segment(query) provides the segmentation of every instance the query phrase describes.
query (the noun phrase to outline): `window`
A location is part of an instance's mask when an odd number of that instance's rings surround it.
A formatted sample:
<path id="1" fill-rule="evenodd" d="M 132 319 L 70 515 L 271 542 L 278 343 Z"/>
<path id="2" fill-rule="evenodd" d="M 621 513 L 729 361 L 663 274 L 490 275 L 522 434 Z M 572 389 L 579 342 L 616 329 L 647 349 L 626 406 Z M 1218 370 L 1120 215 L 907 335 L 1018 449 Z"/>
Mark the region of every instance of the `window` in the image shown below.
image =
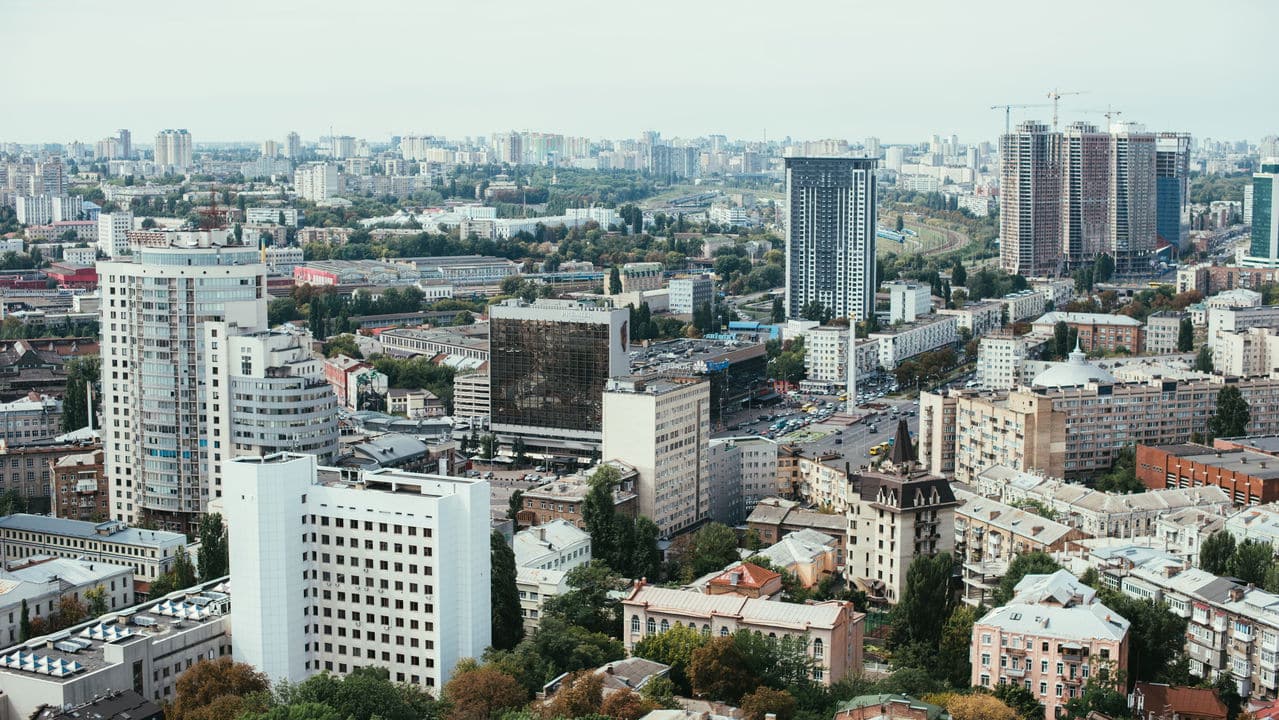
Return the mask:
<path id="1" fill-rule="evenodd" d="M 662 633 L 667 631 L 671 628 L 667 619 L 663 619 L 660 625 Z"/>
<path id="2" fill-rule="evenodd" d="M 631 621 L 631 633 L 639 633 L 641 627 L 640 620 L 638 615 L 633 615 Z"/>
<path id="3" fill-rule="evenodd" d="M 820 638 L 813 641 L 813 655 L 816 660 L 822 660 L 824 657 L 824 643 Z"/>
<path id="4" fill-rule="evenodd" d="M 651 617 L 647 619 L 646 628 L 646 633 L 651 635 L 656 633 L 656 621 Z"/>
<path id="5" fill-rule="evenodd" d="M 991 661 L 991 657 L 989 653 L 982 653 L 981 658 L 981 665 L 984 667 L 988 667 Z"/>

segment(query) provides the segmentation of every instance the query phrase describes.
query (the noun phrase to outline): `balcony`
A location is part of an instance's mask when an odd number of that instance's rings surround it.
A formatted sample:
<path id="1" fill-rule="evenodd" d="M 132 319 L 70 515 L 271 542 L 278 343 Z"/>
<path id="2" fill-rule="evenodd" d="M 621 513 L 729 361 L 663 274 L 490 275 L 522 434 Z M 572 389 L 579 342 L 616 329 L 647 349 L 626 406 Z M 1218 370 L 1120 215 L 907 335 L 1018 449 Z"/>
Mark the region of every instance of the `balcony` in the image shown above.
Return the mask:
<path id="1" fill-rule="evenodd" d="M 1002 669 L 1002 673 L 1006 676 L 1012 678 L 1021 678 L 1025 676 L 1026 670 L 1019 667 L 1010 667 Z"/>

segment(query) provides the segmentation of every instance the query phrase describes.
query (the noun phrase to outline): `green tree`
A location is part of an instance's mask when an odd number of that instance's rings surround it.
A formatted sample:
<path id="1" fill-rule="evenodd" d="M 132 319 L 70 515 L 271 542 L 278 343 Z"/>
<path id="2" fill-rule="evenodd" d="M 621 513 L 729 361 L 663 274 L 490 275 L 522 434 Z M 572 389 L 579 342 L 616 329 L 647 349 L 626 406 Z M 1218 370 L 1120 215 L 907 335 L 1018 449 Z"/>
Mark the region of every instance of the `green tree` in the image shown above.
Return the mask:
<path id="1" fill-rule="evenodd" d="M 29 608 L 26 599 L 21 600 L 20 612 L 19 641 L 24 642 L 31 638 L 31 621 Z"/>
<path id="2" fill-rule="evenodd" d="M 1094 262 L 1092 275 L 1094 283 L 1107 283 L 1113 276 L 1115 267 L 1115 263 L 1113 259 L 1110 255 L 1104 253 L 1097 256 Z"/>
<path id="3" fill-rule="evenodd" d="M 1246 583 L 1261 587 L 1265 584 L 1268 569 L 1274 565 L 1274 554 L 1271 545 L 1267 542 L 1258 542 L 1250 539 L 1246 539 L 1237 545 L 1228 565 L 1228 574 Z"/>
<path id="4" fill-rule="evenodd" d="M 1001 579 L 998 587 L 993 594 L 993 602 L 998 605 L 1004 605 L 1011 601 L 1017 584 L 1027 575 L 1038 574 L 1050 574 L 1062 568 L 1050 555 L 1040 550 L 1015 556 L 1007 571 Z"/>
<path id="5" fill-rule="evenodd" d="M 1251 418 L 1249 406 L 1236 385 L 1225 385 L 1218 393 L 1215 414 L 1209 419 L 1208 428 L 1209 436 L 1213 438 L 1222 437 L 1236 437 L 1245 435 Z"/>
<path id="6" fill-rule="evenodd" d="M 519 593 L 516 581 L 517 569 L 514 554 L 501 532 L 494 530 L 490 538 L 491 560 L 491 598 L 492 644 L 496 649 L 512 649 L 523 639 L 524 632 Z"/>
<path id="7" fill-rule="evenodd" d="M 361 359 L 364 357 L 357 345 L 353 336 L 349 334 L 341 334 L 330 339 L 323 344 L 323 350 L 325 357 L 332 358 L 341 355 L 356 359 Z"/>
<path id="8" fill-rule="evenodd" d="M 527 460 L 527 447 L 525 442 L 522 437 L 516 436 L 512 443 L 511 449 L 514 459 L 517 464 L 524 464 Z"/>
<path id="9" fill-rule="evenodd" d="M 1147 489 L 1136 476 L 1135 457 L 1135 449 L 1131 446 L 1124 446 L 1116 455 L 1113 462 L 1111 471 L 1101 476 L 1095 483 L 1095 488 L 1100 491 L 1127 494 L 1143 492 Z"/>
<path id="10" fill-rule="evenodd" d="M 622 284 L 620 276 L 620 271 L 617 266 L 613 266 L 610 270 L 609 279 L 609 287 L 608 294 L 615 295 L 622 292 Z"/>
<path id="11" fill-rule="evenodd" d="M 954 602 L 954 594 L 951 590 L 951 582 L 954 560 L 949 553 L 928 557 L 916 557 L 907 569 L 903 591 L 898 603 L 893 609 L 890 616 L 889 646 L 894 652 L 914 646 L 935 654 L 940 644 L 942 629 L 951 612 Z"/>
<path id="12" fill-rule="evenodd" d="M 616 564 L 619 558 L 618 549 L 622 545 L 618 536 L 622 518 L 617 513 L 614 498 L 614 491 L 621 480 L 620 471 L 612 465 L 602 464 L 590 477 L 588 490 L 583 500 L 582 514 L 586 529 L 591 538 L 592 556 L 608 563 Z"/>
<path id="13" fill-rule="evenodd" d="M 1020 684 L 1014 683 L 1000 683 L 993 688 L 994 696 L 1013 709 L 1022 720 L 1042 720 L 1044 716 L 1044 707 L 1037 699 L 1034 693 Z"/>
<path id="14" fill-rule="evenodd" d="M 88 398 L 99 381 L 100 375 L 100 359 L 96 357 L 76 357 L 66 363 L 67 381 L 60 420 L 60 428 L 62 432 L 70 432 L 86 427 L 96 427 L 96 419 L 88 416 L 89 402 Z"/>
<path id="15" fill-rule="evenodd" d="M 758 687 L 760 680 L 746 669 L 746 662 L 733 637 L 716 637 L 694 651 L 690 660 L 688 672 L 693 691 L 699 697 L 725 702 L 732 705 L 738 705 L 744 696 Z"/>
<path id="16" fill-rule="evenodd" d="M 1200 347 L 1194 362 L 1194 370 L 1209 373 L 1213 372 L 1214 368 L 1212 350 L 1205 344 Z"/>
<path id="17" fill-rule="evenodd" d="M 833 312 L 825 306 L 822 302 L 815 300 L 811 300 L 802 307 L 800 315 L 804 320 L 815 321 L 825 324 L 829 322 L 833 316 Z"/>
<path id="18" fill-rule="evenodd" d="M 495 435 L 491 433 L 487 433 L 481 437 L 480 450 L 479 455 L 482 460 L 491 460 L 496 456 L 497 446 L 497 439 Z"/>
<path id="19" fill-rule="evenodd" d="M 744 720 L 765 720 L 766 716 L 771 714 L 779 720 L 791 720 L 795 717 L 797 703 L 795 697 L 785 690 L 779 690 L 764 686 L 744 696 L 741 701 L 741 709 Z"/>
<path id="20" fill-rule="evenodd" d="M 1128 711 L 1126 695 L 1115 687 L 1114 683 L 1094 676 L 1084 686 L 1079 696 L 1068 700 L 1065 706 L 1065 718 L 1087 718 L 1091 712 L 1096 712 L 1111 718 L 1128 717 Z"/>
<path id="21" fill-rule="evenodd" d="M 1184 353 L 1193 350 L 1194 342 L 1194 329 L 1193 324 L 1189 317 L 1183 317 L 1180 322 L 1177 344 L 1177 350 Z"/>
<path id="22" fill-rule="evenodd" d="M 524 494 L 523 490 L 516 489 L 509 498 L 507 515 L 508 519 L 515 521 L 519 512 L 523 507 L 523 498 Z"/>
<path id="23" fill-rule="evenodd" d="M 770 317 L 772 323 L 779 324 L 785 322 L 786 318 L 784 304 L 781 297 L 773 297 L 771 308 Z"/>
<path id="24" fill-rule="evenodd" d="M 19 513 L 25 513 L 28 509 L 28 500 L 13 487 L 0 493 L 0 516 L 4 516 Z"/>
<path id="25" fill-rule="evenodd" d="M 567 573 L 566 583 L 571 590 L 545 601 L 542 611 L 542 618 L 558 618 L 566 624 L 579 626 L 591 632 L 602 633 L 614 638 L 621 637 L 622 623 L 620 604 L 614 595 L 628 585 L 610 568 L 601 560 L 593 560 L 588 564 L 576 566 Z"/>
<path id="26" fill-rule="evenodd" d="M 895 231 L 899 233 L 904 229 L 904 220 L 902 214 L 897 214 L 894 225 Z"/>
<path id="27" fill-rule="evenodd" d="M 198 553 L 199 578 L 201 582 L 206 582 L 229 574 L 229 551 L 226 530 L 220 514 L 213 513 L 201 517 L 199 524 L 200 547 Z"/>
<path id="28" fill-rule="evenodd" d="M 662 553 L 658 545 L 660 530 L 654 521 L 647 517 L 641 516 L 635 519 L 633 526 L 632 561 L 629 567 L 628 577 L 646 579 L 651 582 L 656 582 L 661 580 Z"/>
<path id="29" fill-rule="evenodd" d="M 970 653 L 972 645 L 972 628 L 977 618 L 976 608 L 966 603 L 958 603 L 942 627 L 937 660 L 935 667 L 943 672 L 947 681 L 953 686 L 959 688 L 967 686 L 971 680 L 971 666 Z"/>
<path id="30" fill-rule="evenodd" d="M 684 625 L 677 625 L 668 630 L 643 637 L 634 647 L 632 655 L 668 665 L 671 669 L 668 675 L 678 694 L 687 695 L 692 691 L 688 670 L 694 652 L 708 642 L 710 638 L 694 628 Z"/>
<path id="31" fill-rule="evenodd" d="M 1130 622 L 1129 633 L 1129 654 L 1125 677 L 1127 681 L 1178 682 L 1178 669 L 1184 658 L 1184 645 L 1187 621 L 1175 614 L 1166 606 L 1148 599 L 1137 599 L 1116 591 L 1104 588 L 1098 591 L 1098 597 L 1105 606 Z"/>
<path id="32" fill-rule="evenodd" d="M 84 596 L 87 602 L 86 611 L 87 615 L 91 617 L 98 617 L 106 613 L 109 609 L 107 591 L 102 585 L 98 585 L 85 591 Z"/>
<path id="33" fill-rule="evenodd" d="M 951 271 L 951 285 L 958 287 L 966 287 L 967 281 L 967 271 L 961 260 L 956 259 Z"/>
<path id="34" fill-rule="evenodd" d="M 712 522 L 702 527 L 693 534 L 691 542 L 681 557 L 683 564 L 690 569 L 693 578 L 721 569 L 741 558 L 738 552 L 737 537 L 733 530 L 722 523 Z"/>
<path id="35" fill-rule="evenodd" d="M 1069 334 L 1070 327 L 1065 321 L 1060 321 L 1054 324 L 1053 334 L 1054 354 L 1058 359 L 1064 359 L 1073 348 L 1068 346 Z"/>

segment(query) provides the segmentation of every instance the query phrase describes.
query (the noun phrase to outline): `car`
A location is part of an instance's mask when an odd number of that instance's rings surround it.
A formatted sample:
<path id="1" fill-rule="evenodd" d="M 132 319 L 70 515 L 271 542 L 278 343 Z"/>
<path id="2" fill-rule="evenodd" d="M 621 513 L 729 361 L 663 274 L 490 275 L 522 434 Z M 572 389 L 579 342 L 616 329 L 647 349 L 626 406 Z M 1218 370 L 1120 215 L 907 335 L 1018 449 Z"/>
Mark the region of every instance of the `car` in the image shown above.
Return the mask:
<path id="1" fill-rule="evenodd" d="M 838 437 L 836 437 L 833 444 L 840 445 L 843 443 L 843 439 Z"/>

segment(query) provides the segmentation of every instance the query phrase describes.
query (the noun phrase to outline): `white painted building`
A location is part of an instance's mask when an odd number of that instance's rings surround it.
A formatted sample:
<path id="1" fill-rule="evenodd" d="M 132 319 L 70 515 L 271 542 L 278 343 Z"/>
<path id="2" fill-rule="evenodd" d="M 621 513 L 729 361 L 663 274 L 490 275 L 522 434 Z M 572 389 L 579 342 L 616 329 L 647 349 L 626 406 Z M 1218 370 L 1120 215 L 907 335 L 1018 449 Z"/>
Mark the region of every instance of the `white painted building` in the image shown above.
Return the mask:
<path id="1" fill-rule="evenodd" d="M 1047 340 L 1044 336 L 1036 335 L 1015 336 L 1011 335 L 994 335 L 982 337 L 979 341 L 975 380 L 980 388 L 987 390 L 1011 390 L 1026 382 L 1026 374 L 1023 369 L 1027 360 L 1038 357 Z"/>
<path id="2" fill-rule="evenodd" d="M 128 253 L 129 249 L 127 232 L 132 229 L 133 219 L 132 213 L 126 210 L 100 214 L 98 220 L 98 231 L 97 244 L 101 253 L 111 258 L 116 258 Z"/>
<path id="3" fill-rule="evenodd" d="M 890 371 L 903 361 L 917 355 L 954 344 L 959 341 L 957 320 L 955 316 L 936 315 L 922 318 L 913 323 L 898 326 L 882 331 L 869 334 L 867 338 L 879 344 L 879 364 L 882 369 Z"/>
<path id="4" fill-rule="evenodd" d="M 180 533 L 134 528 L 114 520 L 101 523 L 20 513 L 0 518 L 0 559 L 5 565 L 38 556 L 49 557 L 78 558 L 129 567 L 138 581 L 149 582 L 172 568 L 178 553 L 186 545 L 187 537 Z"/>
<path id="5" fill-rule="evenodd" d="M 999 301 L 1007 308 L 1008 322 L 1016 322 L 1033 317 L 1038 317 L 1044 313 L 1047 300 L 1043 292 L 1032 290 L 1025 290 L 1006 295 Z"/>
<path id="6" fill-rule="evenodd" d="M 638 470 L 635 491 L 639 499 L 639 513 L 653 519 L 664 538 L 700 522 L 709 512 L 709 489 L 710 383 L 700 378 L 674 381 L 660 378 L 619 377 L 608 380 L 603 397 L 603 459 L 622 461 Z"/>
<path id="7" fill-rule="evenodd" d="M 900 281 L 891 281 L 883 284 L 882 288 L 888 292 L 890 297 L 890 306 L 889 323 L 910 323 L 921 317 L 928 315 L 932 310 L 932 302 L 931 289 L 928 285 L 912 282 Z"/>
<path id="8" fill-rule="evenodd" d="M 709 444 L 709 513 L 711 520 L 734 527 L 744 521 L 759 501 L 778 494 L 777 469 L 777 444 L 771 439 L 755 436 L 712 439 Z"/>
<path id="9" fill-rule="evenodd" d="M 24 604 L 31 620 L 38 618 L 47 621 L 59 611 L 59 604 L 64 597 L 73 598 L 86 607 L 90 604 L 85 592 L 101 588 L 107 609 L 119 610 L 134 604 L 134 574 L 132 568 L 98 561 L 60 557 L 51 558 L 43 557 L 14 563 L 0 573 L 0 640 L 6 647 L 21 640 L 21 622 Z"/>
<path id="10" fill-rule="evenodd" d="M 317 162 L 304 164 L 295 170 L 294 183 L 298 197 L 302 199 L 317 202 L 330 198 L 342 192 L 341 181 L 336 164 Z"/>
<path id="11" fill-rule="evenodd" d="M 1003 305 L 996 301 L 984 301 L 980 302 L 968 303 L 961 308 L 951 309 L 940 309 L 936 312 L 941 315 L 950 315 L 955 317 L 958 329 L 966 329 L 970 332 L 972 337 L 980 337 L 1000 328 Z"/>
<path id="12" fill-rule="evenodd" d="M 478 658 L 491 643 L 489 485 L 483 480 L 382 470 L 357 474 L 345 469 L 318 467 L 314 456 L 281 453 L 260 458 L 239 458 L 227 464 L 224 502 L 231 543 L 231 584 L 237 594 L 231 615 L 236 632 L 234 659 L 249 663 L 272 679 L 298 682 L 322 671 L 343 675 L 370 664 L 388 668 L 391 681 L 411 683 L 438 694 L 461 658 Z"/>

